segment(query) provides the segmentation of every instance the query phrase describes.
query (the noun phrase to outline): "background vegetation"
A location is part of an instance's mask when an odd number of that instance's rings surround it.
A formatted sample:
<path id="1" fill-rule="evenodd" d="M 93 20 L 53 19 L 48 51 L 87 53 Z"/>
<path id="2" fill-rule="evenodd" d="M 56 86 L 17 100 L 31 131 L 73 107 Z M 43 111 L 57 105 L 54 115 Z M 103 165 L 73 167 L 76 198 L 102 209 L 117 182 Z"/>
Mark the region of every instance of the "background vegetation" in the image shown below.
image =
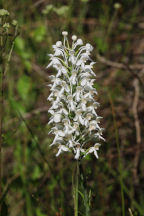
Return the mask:
<path id="1" fill-rule="evenodd" d="M 144 135 L 144 25 L 144 1 L 136 0 L 123 0 L 117 4 L 114 0 L 109 0 L 20 0 L 0 0 L 0 7 L 8 10 L 12 19 L 17 19 L 19 26 L 19 35 L 16 40 L 14 50 L 4 84 L 4 127 L 2 153 L 2 165 L 3 169 L 2 180 L 2 205 L 1 216 L 73 216 L 73 202 L 71 190 L 72 173 L 75 165 L 75 161 L 70 154 L 64 154 L 57 158 L 55 156 L 56 149 L 48 147 L 53 138 L 48 135 L 49 128 L 47 124 L 49 117 L 47 111 L 49 107 L 47 100 L 49 93 L 49 76 L 55 72 L 51 69 L 45 69 L 49 61 L 47 54 L 52 52 L 52 44 L 62 39 L 61 32 L 67 30 L 70 36 L 74 34 L 93 45 L 94 49 L 92 58 L 97 61 L 95 68 L 97 79 L 95 86 L 99 93 L 97 100 L 102 104 L 98 112 L 103 118 L 101 125 L 105 128 L 104 136 L 106 140 L 99 152 L 100 159 L 96 160 L 93 155 L 83 162 L 83 166 L 87 181 L 87 187 L 92 190 L 91 205 L 91 216 L 122 216 L 122 199 L 125 206 L 125 215 L 129 215 L 127 208 L 131 208 L 134 216 L 144 216 L 144 147 L 143 143 Z M 83 200 L 81 199 L 80 208 L 83 213 L 82 204 Z M 120 195 L 123 188 L 124 197 Z"/>

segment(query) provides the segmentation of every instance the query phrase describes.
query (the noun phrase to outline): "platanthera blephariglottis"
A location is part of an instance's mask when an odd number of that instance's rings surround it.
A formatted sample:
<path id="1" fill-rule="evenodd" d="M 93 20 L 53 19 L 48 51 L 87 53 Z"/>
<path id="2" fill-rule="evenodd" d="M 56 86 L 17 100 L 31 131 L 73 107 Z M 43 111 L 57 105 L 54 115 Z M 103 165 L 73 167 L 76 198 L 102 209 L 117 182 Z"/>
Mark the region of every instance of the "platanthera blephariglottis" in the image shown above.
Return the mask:
<path id="1" fill-rule="evenodd" d="M 53 45 L 54 54 L 49 54 L 50 58 L 50 62 L 47 68 L 52 67 L 56 69 L 57 73 L 56 75 L 50 75 L 51 82 L 50 87 L 51 92 L 48 99 L 51 103 L 51 107 L 48 111 L 51 115 L 49 123 L 53 125 L 50 131 L 50 133 L 54 134 L 54 139 L 50 146 L 56 146 L 58 149 L 56 156 L 58 156 L 63 152 L 73 152 L 75 160 L 81 159 L 90 153 L 94 153 L 95 157 L 98 158 L 97 152 L 99 149 L 100 145 L 99 141 L 104 139 L 102 135 L 103 128 L 100 127 L 99 124 L 101 117 L 97 114 L 96 110 L 99 105 L 99 103 L 95 101 L 95 95 L 97 95 L 97 90 L 93 87 L 95 80 L 95 74 L 92 69 L 95 62 L 91 61 L 90 55 L 93 49 L 93 47 L 88 43 L 84 46 L 82 39 L 77 39 L 76 35 L 72 35 L 72 46 L 69 45 L 68 36 L 68 32 L 64 31 L 62 34 L 64 38 L 63 43 L 61 41 L 57 41 L 55 45 Z"/>

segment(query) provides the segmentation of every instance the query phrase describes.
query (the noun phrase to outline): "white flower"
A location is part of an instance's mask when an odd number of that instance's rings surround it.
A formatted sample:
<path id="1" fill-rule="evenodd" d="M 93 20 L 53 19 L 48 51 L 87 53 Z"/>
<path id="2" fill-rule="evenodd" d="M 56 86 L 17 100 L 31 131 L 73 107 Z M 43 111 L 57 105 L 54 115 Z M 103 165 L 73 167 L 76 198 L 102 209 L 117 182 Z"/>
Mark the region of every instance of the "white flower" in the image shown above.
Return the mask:
<path id="1" fill-rule="evenodd" d="M 84 125 L 84 119 L 82 115 L 82 109 L 77 109 L 75 112 L 75 114 L 74 121 L 78 121 L 80 124 Z"/>
<path id="2" fill-rule="evenodd" d="M 88 43 L 86 45 L 86 51 L 91 52 L 93 49 L 92 45 Z"/>
<path id="3" fill-rule="evenodd" d="M 63 36 L 67 36 L 68 34 L 68 32 L 67 31 L 63 31 L 62 34 Z"/>
<path id="4" fill-rule="evenodd" d="M 67 119 L 63 119 L 63 122 L 65 127 L 64 128 L 65 134 L 71 134 L 75 131 L 74 130 L 70 123 L 70 121 L 67 117 Z"/>
<path id="5" fill-rule="evenodd" d="M 57 41 L 56 44 L 56 46 L 59 47 L 57 48 L 62 47 L 62 42 L 61 41 Z"/>
<path id="6" fill-rule="evenodd" d="M 75 64 L 76 60 L 76 58 L 74 54 L 75 54 L 73 50 L 71 50 L 70 52 L 69 50 L 70 56 L 69 57 L 69 61 L 73 64 Z"/>
<path id="7" fill-rule="evenodd" d="M 89 131 L 91 132 L 93 130 L 100 129 L 100 128 L 96 120 L 93 120 L 89 122 Z"/>
<path id="8" fill-rule="evenodd" d="M 78 71 L 74 70 L 73 69 L 72 74 L 70 78 L 70 82 L 73 84 L 71 85 L 75 85 L 77 81 L 77 72 Z"/>
<path id="9" fill-rule="evenodd" d="M 49 133 L 52 133 L 54 136 L 53 143 L 49 146 L 58 146 L 58 151 L 56 155 L 57 157 L 63 152 L 67 152 L 69 151 L 73 153 L 76 160 L 80 160 L 88 154 L 93 153 L 98 158 L 97 152 L 99 148 L 100 144 L 97 143 L 93 146 L 88 147 L 90 143 L 93 139 L 98 140 L 104 140 L 102 133 L 103 129 L 99 125 L 101 117 L 98 116 L 96 110 L 99 105 L 99 103 L 95 101 L 95 96 L 97 92 L 93 85 L 95 81 L 95 74 L 93 71 L 93 65 L 96 63 L 91 60 L 90 55 L 93 49 L 92 45 L 88 43 L 84 46 L 82 39 L 77 39 L 76 35 L 72 35 L 72 46 L 69 45 L 68 36 L 68 32 L 65 31 L 61 33 L 64 37 L 63 42 L 57 41 L 55 45 L 53 45 L 54 54 L 49 54 L 50 62 L 47 67 L 48 68 L 52 66 L 57 72 L 56 76 L 52 75 L 50 77 L 52 83 L 48 85 L 50 88 L 51 92 L 47 99 L 51 102 L 51 106 L 48 111 L 51 116 L 48 124 L 53 124 L 53 126 Z"/>
<path id="10" fill-rule="evenodd" d="M 93 118 L 93 114 L 91 113 L 87 113 L 87 114 L 85 118 L 85 126 L 88 127 L 89 123 L 89 121 Z"/>
<path id="11" fill-rule="evenodd" d="M 78 39 L 76 43 L 78 45 L 83 45 L 83 43 L 82 39 Z"/>
<path id="12" fill-rule="evenodd" d="M 68 95 L 67 99 L 68 99 L 69 104 L 68 107 L 69 105 L 69 110 L 74 111 L 75 109 L 75 104 L 76 104 L 73 100 L 73 96 L 72 95 Z"/>
<path id="13" fill-rule="evenodd" d="M 73 41 L 76 41 L 77 40 L 77 36 L 75 35 L 73 35 L 72 38 Z"/>
<path id="14" fill-rule="evenodd" d="M 69 150 L 66 146 L 62 145 L 59 145 L 58 148 L 59 149 L 56 155 L 57 158 L 63 151 L 67 152 L 65 151 L 69 151 Z"/>
<path id="15" fill-rule="evenodd" d="M 86 154 L 86 155 L 90 153 L 94 153 L 95 156 L 98 160 L 98 156 L 97 152 L 99 149 L 100 144 L 98 143 L 97 143 L 92 147 L 90 147 L 87 153 Z"/>
<path id="16" fill-rule="evenodd" d="M 76 90 L 77 91 L 73 94 L 77 102 L 80 101 L 82 95 L 83 89 L 81 86 L 77 86 Z"/>
<path id="17" fill-rule="evenodd" d="M 56 67 L 56 69 L 61 69 L 62 67 L 62 65 L 57 57 L 53 56 L 51 58 L 52 60 L 48 66 L 46 68 L 52 67 L 50 66 Z"/>
<path id="18" fill-rule="evenodd" d="M 77 161 L 80 157 L 80 153 L 82 153 L 80 152 L 85 153 L 85 150 L 80 147 L 80 145 L 78 145 L 75 150 L 75 158 Z"/>
<path id="19" fill-rule="evenodd" d="M 63 136 L 64 138 L 65 134 L 63 131 L 59 130 L 58 130 L 56 127 L 54 131 L 55 137 L 52 144 L 53 145 L 59 140 L 61 140 Z"/>
<path id="20" fill-rule="evenodd" d="M 49 124 L 53 122 L 57 123 L 61 121 L 61 116 L 62 118 L 61 114 L 57 113 L 54 113 L 54 115 L 49 122 Z"/>

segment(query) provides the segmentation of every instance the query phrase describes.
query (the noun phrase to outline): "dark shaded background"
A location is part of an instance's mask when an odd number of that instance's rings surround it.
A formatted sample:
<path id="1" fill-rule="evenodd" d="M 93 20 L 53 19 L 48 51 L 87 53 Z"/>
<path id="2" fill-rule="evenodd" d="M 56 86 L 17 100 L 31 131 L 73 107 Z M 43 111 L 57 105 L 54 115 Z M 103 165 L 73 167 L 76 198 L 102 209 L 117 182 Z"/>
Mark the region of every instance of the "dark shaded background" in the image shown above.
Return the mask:
<path id="1" fill-rule="evenodd" d="M 97 75 L 97 81 L 95 86 L 99 93 L 97 100 L 102 104 L 98 112 L 103 118 L 101 126 L 105 128 L 104 136 L 107 142 L 102 144 L 99 153 L 100 158 L 97 160 L 92 156 L 85 160 L 83 164 L 88 186 L 92 190 L 91 211 L 91 216 L 121 216 L 121 193 L 120 180 L 122 180 L 125 199 L 125 203 L 126 215 L 129 215 L 128 208 L 132 209 L 134 216 L 144 216 L 144 148 L 143 141 L 144 137 L 143 133 L 144 129 L 144 1 L 132 0 L 123 0 L 117 5 L 115 1 L 109 0 L 25 0 L 5 0 L 0 3 L 1 8 L 7 9 L 10 13 L 12 18 L 18 20 L 20 28 L 20 33 L 15 42 L 15 46 L 8 73 L 5 80 L 4 127 L 3 162 L 3 192 L 5 196 L 3 204 L 4 216 L 69 216 L 73 215 L 73 202 L 71 190 L 72 173 L 75 165 L 75 162 L 70 154 L 64 154 L 57 158 L 55 157 L 56 149 L 48 147 L 53 138 L 48 135 L 49 127 L 47 124 L 49 117 L 47 111 L 49 107 L 47 100 L 49 93 L 49 89 L 47 85 L 49 82 L 49 75 L 54 73 L 53 69 L 45 70 L 49 60 L 47 54 L 52 52 L 52 45 L 58 40 L 62 40 L 61 31 L 67 30 L 70 36 L 74 34 L 93 45 L 94 49 L 92 59 L 97 62 L 94 70 Z M 82 200 L 79 208 L 82 208 Z"/>

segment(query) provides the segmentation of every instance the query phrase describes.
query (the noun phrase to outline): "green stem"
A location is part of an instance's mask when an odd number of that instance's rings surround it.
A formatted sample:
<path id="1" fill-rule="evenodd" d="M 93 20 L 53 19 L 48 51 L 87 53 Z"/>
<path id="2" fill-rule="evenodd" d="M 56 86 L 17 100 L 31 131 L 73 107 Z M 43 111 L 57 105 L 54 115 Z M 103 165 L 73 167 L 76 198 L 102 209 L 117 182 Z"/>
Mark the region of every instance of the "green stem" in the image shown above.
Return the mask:
<path id="1" fill-rule="evenodd" d="M 3 50 L 0 57 L 2 62 L 0 73 L 1 77 L 1 78 L 0 82 L 1 80 L 0 87 L 1 87 L 0 92 L 0 201 L 2 197 L 2 153 L 3 137 L 3 124 L 4 108 L 4 82 L 7 70 L 8 70 L 8 67 L 11 57 L 14 46 L 14 42 L 16 37 L 17 37 L 18 26 L 16 26 L 15 29 L 15 33 L 14 38 L 11 45 L 6 62 L 4 61 L 3 60 L 3 52 L 4 52 Z M 1 36 L 0 45 L 1 48 L 3 45 L 3 36 Z M 1 210 L 1 206 L 0 204 L 0 208 Z"/>
<path id="2" fill-rule="evenodd" d="M 122 174 L 123 170 L 121 159 L 120 151 L 119 138 L 117 125 L 116 121 L 116 117 L 114 107 L 114 106 L 110 93 L 109 96 L 108 94 L 111 106 L 113 119 L 115 134 L 117 148 L 118 154 L 118 166 L 120 177 L 120 182 L 121 192 L 122 212 L 122 216 L 125 216 L 125 207 L 124 192 L 124 187 Z"/>
<path id="3" fill-rule="evenodd" d="M 79 183 L 79 162 L 77 159 L 76 170 L 76 182 L 74 192 L 74 216 L 78 216 L 78 201 L 79 201 L 78 197 Z"/>
<path id="4" fill-rule="evenodd" d="M 86 176 L 85 176 L 83 168 L 81 162 L 79 167 L 80 171 L 79 169 L 80 177 L 80 182 L 82 191 L 84 204 L 85 210 L 85 216 L 90 216 L 90 197 L 91 199 L 90 195 L 90 191 L 88 192 L 87 182 L 86 180 Z"/>
<path id="5" fill-rule="evenodd" d="M 2 138 L 3 130 L 3 110 L 4 106 L 3 108 L 4 99 L 3 95 L 4 89 L 4 83 L 3 64 L 1 67 L 0 76 L 1 80 L 0 81 L 0 89 L 1 87 L 0 92 L 0 200 L 2 197 L 2 150 L 3 136 Z M 0 212 L 1 210 L 1 204 L 0 206 Z M 1 45 L 2 43 L 2 38 L 1 40 Z M 1 57 L 2 59 L 2 56 Z"/>
<path id="6" fill-rule="evenodd" d="M 128 209 L 129 211 L 130 216 L 133 216 L 133 214 L 130 208 Z"/>

